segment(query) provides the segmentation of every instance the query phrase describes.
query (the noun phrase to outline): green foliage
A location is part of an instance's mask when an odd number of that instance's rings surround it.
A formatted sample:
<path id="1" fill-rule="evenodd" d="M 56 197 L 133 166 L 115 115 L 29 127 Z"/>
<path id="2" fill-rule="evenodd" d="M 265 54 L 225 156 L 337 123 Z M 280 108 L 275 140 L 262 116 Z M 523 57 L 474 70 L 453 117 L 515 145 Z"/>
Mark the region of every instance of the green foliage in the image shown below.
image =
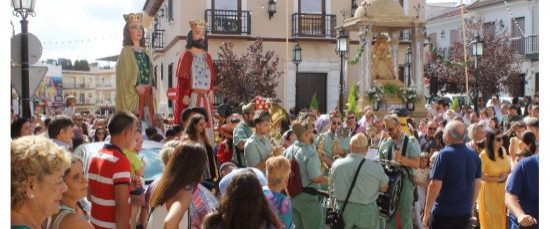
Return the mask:
<path id="1" fill-rule="evenodd" d="M 318 110 L 319 110 L 319 106 L 317 96 L 316 98 L 316 94 L 314 94 L 309 104 L 309 108 L 311 109 L 314 108 Z"/>
<path id="2" fill-rule="evenodd" d="M 358 99 L 358 89 L 357 85 L 353 85 L 349 91 L 348 94 L 348 99 L 347 103 L 348 111 L 351 111 L 358 115 L 357 103 Z"/>
<path id="3" fill-rule="evenodd" d="M 458 98 L 459 97 L 455 97 L 453 100 L 453 101 L 450 108 L 455 111 L 457 110 L 457 109 L 460 105 Z"/>
<path id="4" fill-rule="evenodd" d="M 399 90 L 400 90 L 399 86 L 393 83 L 387 83 L 382 86 L 384 91 L 384 94 L 391 95 L 399 95 Z"/>

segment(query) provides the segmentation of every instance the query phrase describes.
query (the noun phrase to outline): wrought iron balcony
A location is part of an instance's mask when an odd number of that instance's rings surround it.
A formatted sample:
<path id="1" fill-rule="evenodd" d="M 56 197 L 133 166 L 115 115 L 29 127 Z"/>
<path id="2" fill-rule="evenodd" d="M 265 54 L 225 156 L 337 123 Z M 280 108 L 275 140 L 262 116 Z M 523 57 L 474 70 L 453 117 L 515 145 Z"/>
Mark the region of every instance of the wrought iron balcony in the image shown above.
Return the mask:
<path id="1" fill-rule="evenodd" d="M 250 11 L 234 10 L 215 10 L 207 9 L 205 12 L 205 19 L 207 22 L 207 31 L 212 34 L 251 34 L 251 16 Z"/>
<path id="2" fill-rule="evenodd" d="M 536 35 L 531 35 L 523 37 L 517 38 L 512 38 L 512 43 L 514 50 L 514 54 L 523 55 L 524 55 L 528 58 L 538 59 L 539 49 L 539 38 L 538 34 L 534 34 Z"/>
<path id="3" fill-rule="evenodd" d="M 336 38 L 336 29 L 335 31 L 336 23 L 336 15 L 328 14 L 302 13 L 294 13 L 292 16 L 292 36 L 297 37 L 311 37 L 332 38 Z"/>
<path id="4" fill-rule="evenodd" d="M 162 29 L 155 28 L 151 33 L 150 43 L 149 45 L 152 50 L 163 49 L 165 45 L 164 41 L 165 31 L 166 30 Z"/>

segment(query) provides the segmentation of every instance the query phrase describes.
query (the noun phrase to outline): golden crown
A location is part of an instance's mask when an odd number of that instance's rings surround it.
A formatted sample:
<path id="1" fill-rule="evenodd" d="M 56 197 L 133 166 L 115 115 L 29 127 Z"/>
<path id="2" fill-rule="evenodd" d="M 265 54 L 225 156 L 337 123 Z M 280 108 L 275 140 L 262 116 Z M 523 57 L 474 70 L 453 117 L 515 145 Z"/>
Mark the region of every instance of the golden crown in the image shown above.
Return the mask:
<path id="1" fill-rule="evenodd" d="M 206 26 L 206 22 L 204 20 L 200 19 L 196 19 L 196 20 L 189 21 L 189 24 L 192 30 L 199 29 L 200 29 L 204 30 Z"/>
<path id="2" fill-rule="evenodd" d="M 142 22 L 142 17 L 144 16 L 140 13 L 129 13 L 131 14 L 127 14 L 123 15 L 124 19 L 125 19 L 126 23 L 135 22 Z"/>

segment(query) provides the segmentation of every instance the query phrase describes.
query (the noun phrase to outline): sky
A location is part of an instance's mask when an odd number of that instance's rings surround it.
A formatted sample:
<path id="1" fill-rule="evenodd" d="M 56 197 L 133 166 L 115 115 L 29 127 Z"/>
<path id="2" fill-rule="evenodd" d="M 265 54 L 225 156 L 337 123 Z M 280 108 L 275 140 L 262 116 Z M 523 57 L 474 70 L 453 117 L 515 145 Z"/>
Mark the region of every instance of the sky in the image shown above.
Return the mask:
<path id="1" fill-rule="evenodd" d="M 51 59 L 66 58 L 72 59 L 73 63 L 77 59 L 85 59 L 93 63 L 96 59 L 119 54 L 122 44 L 122 31 L 124 24 L 124 20 L 122 14 L 133 12 L 140 12 L 146 0 L 37 0 L 35 7 L 36 17 L 29 17 L 29 32 L 35 35 L 42 43 L 42 56 L 41 60 Z M 20 33 L 20 19 L 11 15 L 10 20 L 13 25 L 9 26 L 11 32 Z M 460 0 L 427 0 L 428 3 L 458 1 Z"/>
<path id="2" fill-rule="evenodd" d="M 29 23 L 29 32 L 38 37 L 42 44 L 43 51 L 41 60 L 51 59 L 66 58 L 72 59 L 73 63 L 77 59 L 85 59 L 92 63 L 96 59 L 108 56 L 118 55 L 122 47 L 122 32 L 125 22 L 122 15 L 127 13 L 136 12 L 141 12 L 145 0 L 37 0 L 35 7 L 36 17 L 28 17 Z M 10 20 L 13 25 L 9 25 L 10 29 L 10 35 L 15 29 L 15 34 L 20 33 L 21 29 L 20 19 L 11 15 Z"/>

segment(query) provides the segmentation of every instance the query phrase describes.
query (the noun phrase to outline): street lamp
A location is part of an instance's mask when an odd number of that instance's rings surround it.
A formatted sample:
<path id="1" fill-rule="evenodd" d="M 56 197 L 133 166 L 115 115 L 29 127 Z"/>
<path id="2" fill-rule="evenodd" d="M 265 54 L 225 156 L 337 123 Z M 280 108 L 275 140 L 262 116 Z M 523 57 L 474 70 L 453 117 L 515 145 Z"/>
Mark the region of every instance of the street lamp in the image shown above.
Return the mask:
<path id="1" fill-rule="evenodd" d="M 406 83 L 407 87 L 410 87 L 410 80 L 411 82 L 410 75 L 410 66 L 412 62 L 412 55 L 411 48 L 409 47 L 405 56 L 404 74 L 404 80 L 406 80 Z"/>
<path id="2" fill-rule="evenodd" d="M 478 115 L 479 113 L 478 107 L 479 99 L 479 87 L 478 82 L 479 74 L 477 68 L 477 60 L 479 57 L 480 59 L 483 54 L 483 41 L 478 34 L 475 38 L 471 43 L 472 54 L 474 58 L 474 73 L 476 81 L 476 88 L 474 106 L 474 110 L 475 110 Z"/>
<path id="3" fill-rule="evenodd" d="M 270 19 L 272 18 L 276 11 L 276 1 L 274 0 L 269 0 L 268 4 L 268 8 L 269 18 Z"/>
<path id="4" fill-rule="evenodd" d="M 296 76 L 298 73 L 298 68 L 299 64 L 302 62 L 302 52 L 301 54 L 302 49 L 298 42 L 297 40 L 293 50 L 292 62 L 296 65 Z"/>
<path id="5" fill-rule="evenodd" d="M 341 27 L 339 33 L 339 34 L 336 40 L 336 52 L 340 57 L 341 62 L 339 86 L 339 110 L 340 114 L 343 114 L 343 61 L 345 56 L 347 55 L 349 47 L 348 38 L 349 37 L 345 30 Z"/>
<path id="6" fill-rule="evenodd" d="M 35 0 L 12 0 L 12 7 L 14 8 L 13 15 L 17 17 L 21 17 L 23 19 L 20 21 L 21 25 L 21 56 L 22 73 L 21 71 L 22 79 L 22 108 L 22 113 L 24 118 L 31 118 L 30 104 L 29 81 L 29 62 L 28 39 L 28 24 L 27 17 L 36 15 L 34 11 L 35 4 Z"/>

